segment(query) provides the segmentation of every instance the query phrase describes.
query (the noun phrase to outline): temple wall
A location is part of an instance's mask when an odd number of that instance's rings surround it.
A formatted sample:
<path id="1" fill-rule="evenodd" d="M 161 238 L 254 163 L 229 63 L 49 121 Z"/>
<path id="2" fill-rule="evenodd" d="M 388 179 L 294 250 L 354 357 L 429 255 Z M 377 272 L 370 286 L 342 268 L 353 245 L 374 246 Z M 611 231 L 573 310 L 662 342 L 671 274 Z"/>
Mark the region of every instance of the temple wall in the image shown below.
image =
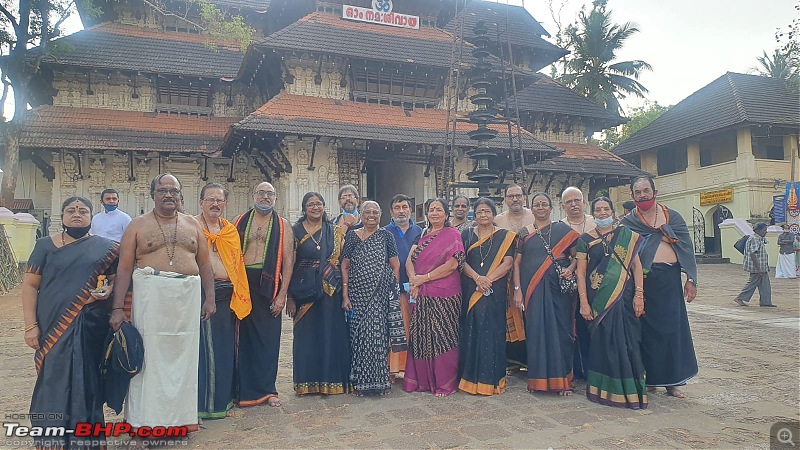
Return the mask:
<path id="1" fill-rule="evenodd" d="M 287 83 L 285 89 L 288 94 L 337 99 L 342 100 L 349 99 L 349 80 L 345 87 L 341 86 L 344 70 L 344 77 L 348 78 L 344 63 L 335 59 L 329 59 L 324 62 L 321 67 L 316 59 L 304 56 L 303 58 L 291 58 L 286 61 L 286 69 L 294 78 L 293 83 Z M 317 84 L 315 80 L 318 72 L 321 78 L 321 83 Z"/>
<path id="2" fill-rule="evenodd" d="M 145 76 L 137 76 L 135 80 L 138 98 L 132 98 L 134 91 L 134 78 L 125 74 L 112 74 L 92 73 L 91 80 L 92 95 L 88 95 L 89 77 L 86 72 L 58 72 L 52 85 L 58 91 L 53 100 L 53 106 L 109 109 L 144 112 L 152 112 L 156 110 L 157 90 L 155 80 Z M 232 89 L 228 86 L 217 83 L 213 88 L 212 112 L 213 116 L 230 117 L 244 117 L 262 105 L 261 100 L 254 88 L 249 88 L 237 83 Z M 226 105 L 230 97 L 234 101 L 231 106 Z"/>

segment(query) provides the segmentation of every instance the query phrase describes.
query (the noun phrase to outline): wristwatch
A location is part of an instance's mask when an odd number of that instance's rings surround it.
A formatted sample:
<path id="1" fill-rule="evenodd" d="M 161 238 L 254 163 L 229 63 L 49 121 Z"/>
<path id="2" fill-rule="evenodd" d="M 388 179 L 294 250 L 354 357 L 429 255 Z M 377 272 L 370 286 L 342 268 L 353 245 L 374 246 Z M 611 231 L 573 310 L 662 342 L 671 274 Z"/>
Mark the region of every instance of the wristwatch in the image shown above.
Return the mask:
<path id="1" fill-rule="evenodd" d="M 516 285 L 518 286 L 514 286 L 514 290 L 516 291 L 520 290 L 520 286 Z"/>

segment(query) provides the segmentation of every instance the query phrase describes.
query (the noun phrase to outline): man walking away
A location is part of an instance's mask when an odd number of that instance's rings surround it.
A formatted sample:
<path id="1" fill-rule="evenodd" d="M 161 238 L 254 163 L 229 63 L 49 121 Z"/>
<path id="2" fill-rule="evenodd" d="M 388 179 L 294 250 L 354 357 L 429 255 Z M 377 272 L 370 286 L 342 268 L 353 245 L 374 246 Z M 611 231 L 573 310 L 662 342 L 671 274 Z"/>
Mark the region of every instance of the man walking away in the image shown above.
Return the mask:
<path id="1" fill-rule="evenodd" d="M 775 307 L 771 301 L 771 287 L 769 277 L 768 255 L 766 249 L 764 236 L 766 235 L 767 227 L 766 223 L 757 223 L 754 228 L 754 234 L 750 236 L 746 242 L 744 255 L 743 266 L 744 271 L 749 273 L 749 279 L 738 296 L 734 300 L 739 306 L 747 306 L 753 294 L 757 288 L 759 292 L 760 300 L 760 306 L 765 307 Z"/>

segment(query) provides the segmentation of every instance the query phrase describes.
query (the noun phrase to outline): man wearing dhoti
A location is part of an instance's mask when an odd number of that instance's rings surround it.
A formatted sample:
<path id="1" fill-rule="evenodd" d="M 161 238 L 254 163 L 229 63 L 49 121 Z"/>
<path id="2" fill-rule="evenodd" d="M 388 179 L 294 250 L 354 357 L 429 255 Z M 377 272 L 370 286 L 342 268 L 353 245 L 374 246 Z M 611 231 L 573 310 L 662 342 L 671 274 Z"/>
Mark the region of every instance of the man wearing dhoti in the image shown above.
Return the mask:
<path id="1" fill-rule="evenodd" d="M 788 224 L 783 224 L 783 232 L 779 236 L 777 240 L 779 251 L 776 269 L 776 278 L 797 278 L 797 268 L 795 262 L 794 245 L 795 237 L 790 231 Z"/>
<path id="2" fill-rule="evenodd" d="M 200 190 L 200 203 L 201 213 L 195 217 L 201 224 L 207 243 L 214 276 L 214 294 L 217 311 L 211 319 L 201 323 L 198 402 L 198 416 L 203 419 L 215 419 L 224 418 L 233 405 L 234 391 L 236 321 L 246 318 L 251 311 L 250 293 L 238 231 L 234 225 L 222 217 L 226 207 L 228 192 L 223 186 L 217 183 L 208 183 Z"/>
<path id="3" fill-rule="evenodd" d="M 277 407 L 281 405 L 276 388 L 282 319 L 281 314 L 286 304 L 289 281 L 293 273 L 294 259 L 293 236 L 289 222 L 274 210 L 277 198 L 274 186 L 267 182 L 262 182 L 253 191 L 253 208 L 237 218 L 235 223 L 241 243 L 249 286 L 252 310 L 247 317 L 239 319 L 237 339 L 237 405 L 241 407 L 254 406 L 267 402 L 268 406 Z"/>
<path id="4" fill-rule="evenodd" d="M 125 407 L 125 420 L 134 427 L 173 426 L 187 426 L 191 432 L 198 427 L 198 368 L 200 332 L 200 319 L 207 320 L 215 314 L 214 275 L 202 227 L 193 217 L 178 213 L 182 188 L 176 177 L 170 174 L 160 174 L 151 183 L 151 193 L 155 206 L 151 212 L 132 220 L 122 237 L 113 307 L 110 324 L 116 330 L 126 318 L 123 311 L 126 294 L 131 283 L 133 287 L 131 321 L 142 336 L 145 350 L 144 361 L 141 372 L 131 379 Z M 205 302 L 201 298 L 201 284 L 205 294 Z"/>
<path id="5" fill-rule="evenodd" d="M 652 177 L 643 176 L 635 179 L 631 185 L 631 194 L 637 206 L 620 222 L 640 235 L 644 241 L 638 250 L 645 278 L 643 292 L 647 313 L 640 318 L 642 326 L 642 358 L 646 374 L 646 383 L 649 390 L 654 390 L 656 386 L 666 387 L 667 394 L 679 398 L 685 398 L 686 394 L 677 388 L 699 373 L 685 303 L 692 302 L 696 295 L 697 268 L 691 235 L 685 222 L 678 212 L 656 202 L 657 191 Z M 683 273 L 687 278 L 681 287 Z"/>

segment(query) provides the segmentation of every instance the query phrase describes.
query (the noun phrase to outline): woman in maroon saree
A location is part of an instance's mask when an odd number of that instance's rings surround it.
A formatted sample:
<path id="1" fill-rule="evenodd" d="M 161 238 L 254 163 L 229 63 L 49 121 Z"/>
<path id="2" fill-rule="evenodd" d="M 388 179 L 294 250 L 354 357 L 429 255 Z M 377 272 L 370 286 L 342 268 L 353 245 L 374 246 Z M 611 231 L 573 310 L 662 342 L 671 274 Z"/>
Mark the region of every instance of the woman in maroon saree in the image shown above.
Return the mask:
<path id="1" fill-rule="evenodd" d="M 449 209 L 445 200 L 435 199 L 428 202 L 427 213 L 429 226 L 419 240 L 411 249 L 406 265 L 411 287 L 410 295 L 416 302 L 411 316 L 409 349 L 403 388 L 408 392 L 419 391 L 428 391 L 440 398 L 449 395 L 458 389 L 459 324 L 461 304 L 461 288 L 459 270 L 464 261 L 464 251 L 460 233 L 448 223 Z"/>

